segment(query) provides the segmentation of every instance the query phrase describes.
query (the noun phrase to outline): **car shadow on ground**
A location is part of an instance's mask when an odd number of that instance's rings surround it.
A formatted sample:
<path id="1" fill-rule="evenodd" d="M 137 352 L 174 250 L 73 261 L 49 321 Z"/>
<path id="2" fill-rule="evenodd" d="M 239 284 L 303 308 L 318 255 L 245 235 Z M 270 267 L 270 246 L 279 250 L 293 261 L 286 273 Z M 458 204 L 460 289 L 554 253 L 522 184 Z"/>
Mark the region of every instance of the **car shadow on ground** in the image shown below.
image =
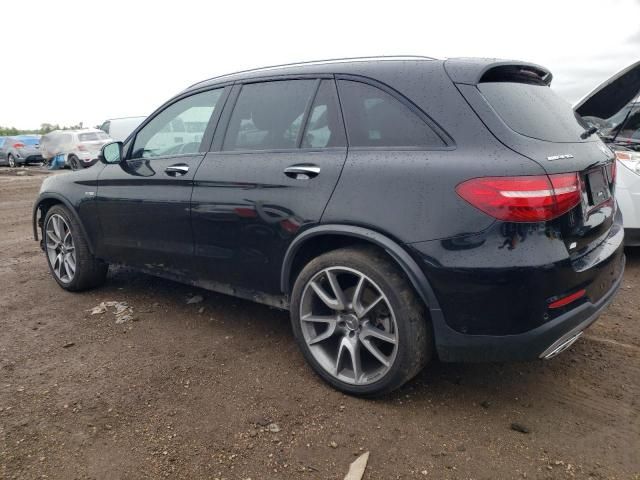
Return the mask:
<path id="1" fill-rule="evenodd" d="M 273 348 L 272 356 L 281 356 L 283 362 L 295 362 L 294 366 L 310 371 L 296 345 L 291 330 L 288 312 L 229 296 L 154 277 L 125 268 L 119 268 L 109 274 L 109 280 L 100 293 L 106 299 L 121 300 L 119 296 L 126 292 L 126 298 L 129 303 L 143 312 L 150 306 L 161 304 L 169 314 L 153 318 L 160 323 L 177 321 L 198 322 L 216 337 L 242 335 L 245 345 L 240 347 L 240 352 L 248 352 L 257 344 L 264 348 Z M 547 361 L 537 361 L 518 363 L 482 363 L 478 364 L 444 363 L 434 357 L 427 367 L 411 381 L 399 390 L 374 401 L 379 402 L 402 402 L 407 396 L 432 402 L 446 402 L 453 396 L 482 404 L 493 396 L 516 398 L 526 392 L 534 390 L 544 381 L 549 381 L 549 373 L 573 368 L 578 361 L 575 357 L 584 357 L 584 345 L 578 344 L 558 358 Z M 202 296 L 203 302 L 196 304 L 188 304 L 187 300 L 195 295 Z M 632 252 L 631 258 L 634 263 L 640 261 L 639 256 Z M 319 378 L 312 374 L 314 381 L 324 384 Z M 263 340 L 266 336 L 270 339 L 266 347 Z"/>

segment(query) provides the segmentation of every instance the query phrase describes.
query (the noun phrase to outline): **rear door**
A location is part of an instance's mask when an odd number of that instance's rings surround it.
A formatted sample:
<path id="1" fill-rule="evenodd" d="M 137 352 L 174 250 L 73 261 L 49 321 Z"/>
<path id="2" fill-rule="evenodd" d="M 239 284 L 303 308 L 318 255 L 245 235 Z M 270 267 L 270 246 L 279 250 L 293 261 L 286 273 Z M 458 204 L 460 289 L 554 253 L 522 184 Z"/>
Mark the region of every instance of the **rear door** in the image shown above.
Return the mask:
<path id="1" fill-rule="evenodd" d="M 223 116 L 225 126 L 216 137 L 212 150 L 206 156 L 197 173 L 192 202 L 192 218 L 198 264 L 203 279 L 246 289 L 272 293 L 279 292 L 280 269 L 287 247 L 300 229 L 318 222 L 337 182 L 346 157 L 346 141 L 333 77 L 254 82 L 235 86 Z"/>
<path id="2" fill-rule="evenodd" d="M 124 161 L 120 164 L 106 165 L 100 174 L 97 193 L 98 211 L 102 234 L 98 242 L 98 255 L 111 260 L 152 269 L 169 270 L 178 275 L 187 274 L 193 253 L 193 238 L 190 219 L 190 203 L 195 173 L 213 136 L 213 129 L 226 93 L 224 89 L 220 88 L 194 94 L 180 98 L 159 112 L 141 128 L 127 146 Z"/>

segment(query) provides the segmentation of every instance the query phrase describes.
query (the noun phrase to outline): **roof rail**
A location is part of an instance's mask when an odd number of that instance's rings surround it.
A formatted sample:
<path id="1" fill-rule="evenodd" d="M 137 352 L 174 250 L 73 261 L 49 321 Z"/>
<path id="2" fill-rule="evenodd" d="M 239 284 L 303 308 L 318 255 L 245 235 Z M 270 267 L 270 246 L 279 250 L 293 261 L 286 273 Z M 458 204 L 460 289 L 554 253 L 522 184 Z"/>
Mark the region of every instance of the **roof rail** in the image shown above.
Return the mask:
<path id="1" fill-rule="evenodd" d="M 341 58 L 290 63 L 256 68 L 238 71 L 231 73 L 213 77 L 196 83 L 189 86 L 185 91 L 194 87 L 214 80 L 241 74 L 267 71 L 299 66 L 308 66 L 339 63 L 358 62 L 381 60 L 437 60 L 436 58 L 416 55 L 402 55 L 400 56 L 377 56 L 363 57 Z"/>

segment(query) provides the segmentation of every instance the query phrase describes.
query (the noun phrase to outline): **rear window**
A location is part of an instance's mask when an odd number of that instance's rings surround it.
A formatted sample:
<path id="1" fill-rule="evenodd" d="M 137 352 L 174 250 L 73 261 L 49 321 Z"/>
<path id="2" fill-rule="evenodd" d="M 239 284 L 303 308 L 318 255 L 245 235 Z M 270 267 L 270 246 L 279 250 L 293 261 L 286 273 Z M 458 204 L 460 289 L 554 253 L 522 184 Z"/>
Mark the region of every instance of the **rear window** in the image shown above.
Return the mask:
<path id="1" fill-rule="evenodd" d="M 107 134 L 103 132 L 91 132 L 87 133 L 82 133 L 78 134 L 78 137 L 80 142 L 84 142 L 104 140 L 109 138 Z"/>
<path id="2" fill-rule="evenodd" d="M 27 137 L 18 137 L 21 142 L 26 145 L 32 146 L 37 145 L 41 142 L 39 138 Z"/>
<path id="3" fill-rule="evenodd" d="M 547 86 L 527 83 L 501 82 L 488 82 L 477 85 L 480 91 L 502 120 L 513 130 L 523 135 L 542 140 L 554 142 L 584 142 L 579 136 L 589 127 L 573 110 L 571 106 Z M 586 141 L 591 141 L 598 138 L 594 135 Z"/>

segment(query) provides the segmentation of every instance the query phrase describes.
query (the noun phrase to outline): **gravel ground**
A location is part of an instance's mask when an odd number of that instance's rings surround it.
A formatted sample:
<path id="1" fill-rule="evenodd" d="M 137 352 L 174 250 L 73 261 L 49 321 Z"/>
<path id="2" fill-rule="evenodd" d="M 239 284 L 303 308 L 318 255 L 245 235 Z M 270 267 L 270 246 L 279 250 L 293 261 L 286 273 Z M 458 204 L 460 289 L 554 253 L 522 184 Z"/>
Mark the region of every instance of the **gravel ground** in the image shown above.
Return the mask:
<path id="1" fill-rule="evenodd" d="M 365 479 L 640 478 L 640 251 L 627 251 L 627 269 L 620 293 L 598 322 L 570 350 L 548 362 L 470 365 L 432 363 L 424 372 L 398 392 L 376 401 L 347 397 L 329 388 L 310 371 L 294 344 L 286 312 L 124 270 L 111 271 L 105 287 L 80 294 L 64 293 L 50 277 L 43 255 L 31 236 L 30 211 L 44 173 L 32 167 L 23 176 L 3 167 L 0 180 L 0 478 L 78 478 L 341 479 L 356 456 L 371 451 Z M 93 316 L 88 311 L 105 300 L 125 302 L 133 309 L 134 320 L 119 324 L 112 310 Z M 192 295 L 202 295 L 203 302 L 187 304 Z"/>

